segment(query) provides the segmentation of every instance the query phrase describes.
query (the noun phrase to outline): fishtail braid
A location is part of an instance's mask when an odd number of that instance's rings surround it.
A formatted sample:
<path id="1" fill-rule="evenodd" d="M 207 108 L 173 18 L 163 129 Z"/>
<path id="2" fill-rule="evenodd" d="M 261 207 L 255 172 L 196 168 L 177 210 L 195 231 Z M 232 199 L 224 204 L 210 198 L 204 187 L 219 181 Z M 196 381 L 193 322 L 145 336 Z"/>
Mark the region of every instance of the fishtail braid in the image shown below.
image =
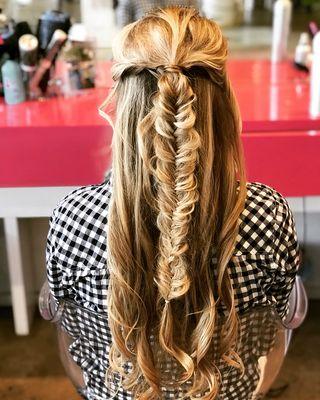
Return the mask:
<path id="1" fill-rule="evenodd" d="M 157 225 L 160 233 L 159 238 L 159 254 L 156 265 L 156 281 L 159 293 L 158 303 L 164 298 L 165 303 L 160 320 L 160 343 L 169 353 L 180 361 L 188 375 L 192 375 L 194 367 L 191 357 L 176 345 L 173 344 L 172 329 L 173 322 L 171 312 L 170 301 L 182 296 L 188 292 L 190 285 L 188 254 L 188 234 L 193 211 L 199 198 L 195 173 L 197 166 L 199 148 L 201 144 L 199 133 L 195 129 L 195 114 L 193 107 L 196 97 L 188 79 L 177 66 L 162 68 L 158 81 L 158 92 L 154 100 L 155 125 L 154 148 L 156 159 L 155 179 L 157 187 L 158 214 Z"/>

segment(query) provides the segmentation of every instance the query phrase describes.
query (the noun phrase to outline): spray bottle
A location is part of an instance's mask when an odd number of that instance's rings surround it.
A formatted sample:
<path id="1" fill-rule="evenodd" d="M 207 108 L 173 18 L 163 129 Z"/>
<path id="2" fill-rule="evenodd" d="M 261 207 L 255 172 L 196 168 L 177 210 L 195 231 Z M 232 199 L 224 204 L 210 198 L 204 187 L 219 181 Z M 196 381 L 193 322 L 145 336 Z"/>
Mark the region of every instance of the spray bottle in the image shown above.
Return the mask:
<path id="1" fill-rule="evenodd" d="M 292 8 L 292 4 L 290 0 L 277 0 L 274 5 L 273 12 L 273 23 L 272 46 L 272 53 L 271 58 L 274 63 L 282 61 L 286 58 L 288 40 L 291 18 Z"/>
<path id="2" fill-rule="evenodd" d="M 320 31 L 314 37 L 312 45 L 313 49 L 313 56 L 311 68 L 310 87 L 310 112 L 311 116 L 316 117 L 320 115 Z"/>
<path id="3" fill-rule="evenodd" d="M 297 68 L 299 69 L 308 71 L 311 61 L 312 48 L 310 42 L 309 34 L 305 32 L 301 33 L 298 44 L 295 51 L 294 63 Z"/>
<path id="4" fill-rule="evenodd" d="M 21 71 L 20 67 L 18 63 L 12 60 L 7 60 L 2 66 L 1 70 L 2 74 L 4 90 L 5 102 L 8 104 L 17 104 L 22 102 L 26 100 L 26 95 Z"/>

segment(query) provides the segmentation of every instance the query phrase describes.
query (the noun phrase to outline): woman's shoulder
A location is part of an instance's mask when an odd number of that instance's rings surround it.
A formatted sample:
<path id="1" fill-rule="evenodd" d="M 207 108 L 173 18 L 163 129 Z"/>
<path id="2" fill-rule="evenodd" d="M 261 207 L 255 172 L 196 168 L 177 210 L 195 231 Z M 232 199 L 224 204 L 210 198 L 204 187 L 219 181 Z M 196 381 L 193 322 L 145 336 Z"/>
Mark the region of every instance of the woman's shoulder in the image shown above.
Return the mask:
<path id="1" fill-rule="evenodd" d="M 240 217 L 239 235 L 237 245 L 237 250 L 241 252 L 266 252 L 271 251 L 275 237 L 282 231 L 294 230 L 294 222 L 291 209 L 285 197 L 272 187 L 259 182 L 249 182 L 247 185 L 247 196 L 244 209 Z"/>
<path id="2" fill-rule="evenodd" d="M 265 202 L 265 201 L 269 204 L 277 205 L 282 204 L 287 202 L 285 198 L 282 194 L 272 187 L 262 183 L 258 182 L 247 182 L 247 198 L 248 202 L 260 203 L 261 201 Z"/>
<path id="3" fill-rule="evenodd" d="M 239 230 L 235 250 L 234 259 L 236 263 L 231 264 L 232 268 L 231 273 L 232 279 L 237 292 L 239 308 L 246 311 L 251 305 L 274 304 L 280 317 L 284 318 L 288 310 L 288 300 L 300 262 L 300 256 L 294 220 L 291 209 L 285 197 L 276 190 L 262 183 L 254 182 L 247 184 L 247 196 L 245 206 L 240 218 Z"/>
<path id="4" fill-rule="evenodd" d="M 51 222 L 53 223 L 63 219 L 76 222 L 86 218 L 93 214 L 97 217 L 98 213 L 102 216 L 106 213 L 111 194 L 110 178 L 111 174 L 107 173 L 103 182 L 99 184 L 93 184 L 79 187 L 71 191 L 62 198 L 58 202 L 54 208 L 51 217 Z"/>
<path id="5" fill-rule="evenodd" d="M 54 255 L 67 268 L 71 263 L 74 267 L 80 260 L 91 260 L 95 265 L 97 257 L 101 261 L 104 256 L 106 236 L 105 228 L 107 223 L 107 218 L 109 202 L 111 196 L 110 181 L 110 174 L 107 174 L 103 183 L 97 184 L 82 186 L 72 191 L 66 195 L 58 202 L 51 215 L 49 222 L 49 229 L 47 239 L 47 255 Z M 92 257 L 97 256 L 95 260 Z"/>
<path id="6" fill-rule="evenodd" d="M 271 218 L 275 218 L 279 222 L 282 217 L 291 212 L 291 210 L 287 200 L 282 194 L 275 189 L 265 184 L 258 182 L 247 182 L 247 196 L 244 211 L 244 215 L 260 215 L 270 219 Z"/>
<path id="7" fill-rule="evenodd" d="M 79 280 L 89 279 L 93 275 L 105 276 L 106 254 L 106 231 L 108 203 L 111 195 L 110 186 L 110 176 L 107 175 L 101 184 L 82 186 L 70 192 L 59 201 L 52 213 L 49 223 L 49 229 L 47 237 L 46 252 L 47 278 L 52 292 L 56 298 L 71 296 L 72 290 L 76 290 Z M 87 299 L 99 305 L 99 298 L 96 299 L 89 285 L 82 294 Z"/>

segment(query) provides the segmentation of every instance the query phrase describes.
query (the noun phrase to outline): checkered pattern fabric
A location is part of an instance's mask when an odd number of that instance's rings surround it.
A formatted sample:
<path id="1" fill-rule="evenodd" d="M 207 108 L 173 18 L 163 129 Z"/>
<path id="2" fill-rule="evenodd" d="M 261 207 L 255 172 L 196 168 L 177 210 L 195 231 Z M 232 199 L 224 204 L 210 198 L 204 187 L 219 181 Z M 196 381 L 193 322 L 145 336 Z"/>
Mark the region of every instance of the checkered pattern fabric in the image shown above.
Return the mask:
<path id="1" fill-rule="evenodd" d="M 108 172 L 105 182 L 99 185 L 92 185 L 78 188 L 63 198 L 55 208 L 51 217 L 47 243 L 46 257 L 48 282 L 53 295 L 57 301 L 68 298 L 72 305 L 64 311 L 61 326 L 74 339 L 69 350 L 75 363 L 81 367 L 85 378 L 87 399 L 91 400 L 115 398 L 121 400 L 131 399 L 130 393 L 124 391 L 117 379 L 109 385 L 105 385 L 105 375 L 108 365 L 108 352 L 112 339 L 107 320 L 107 310 L 108 272 L 106 260 L 106 228 L 108 221 L 108 207 L 112 190 L 112 175 Z M 288 300 L 299 263 L 298 247 L 294 223 L 291 211 L 286 200 L 274 190 L 260 183 L 247 183 L 247 198 L 245 208 L 240 218 L 240 227 L 234 255 L 229 264 L 229 270 L 236 297 L 236 305 L 239 315 L 246 321 L 245 316 L 262 307 L 275 309 L 278 318 L 284 318 L 288 310 Z M 258 318 L 243 323 L 243 332 L 246 332 L 246 339 L 240 342 L 245 343 L 251 340 L 250 347 L 243 346 L 239 351 L 246 360 L 246 373 L 241 379 L 237 370 L 221 369 L 223 383 L 218 400 L 250 400 L 259 378 L 257 358 L 271 346 L 273 335 L 268 335 L 269 339 L 265 341 L 261 340 L 261 334 L 256 336 L 264 343 L 269 343 L 267 348 L 252 342 L 253 332 L 261 332 L 261 325 L 265 334 L 276 318 L 269 318 L 268 324 L 255 324 Z M 164 390 L 164 399 L 179 398 L 179 393 Z M 213 258 L 212 269 L 216 265 Z M 257 352 L 253 349 L 265 349 Z"/>
<path id="2" fill-rule="evenodd" d="M 158 8 L 163 8 L 167 6 L 181 5 L 185 6 L 189 6 L 198 9 L 199 5 L 198 0 L 147 0 L 119 0 L 118 5 L 116 9 L 116 18 L 118 26 L 124 26 L 130 23 L 135 21 L 144 16 L 145 13 L 153 9 Z"/>
<path id="3" fill-rule="evenodd" d="M 62 301 L 63 312 L 57 329 L 67 333 L 71 339 L 64 342 L 68 344 L 61 351 L 70 353 L 74 362 L 74 366 L 68 365 L 69 376 L 75 376 L 74 369 L 77 365 L 81 367 L 86 385 L 84 388 L 79 387 L 79 392 L 83 392 L 83 397 L 87 399 L 131 399 L 130 394 L 122 389 L 120 377 L 115 375 L 106 383 L 106 371 L 109 365 L 108 360 L 109 350 L 112 339 L 108 327 L 107 313 L 98 313 L 85 308 L 70 300 Z M 240 333 L 238 351 L 245 368 L 242 377 L 239 370 L 225 366 L 221 360 L 215 360 L 220 370 L 222 377 L 221 389 L 218 400 L 257 400 L 253 392 L 258 383 L 260 376 L 258 361 L 260 357 L 268 355 L 274 344 L 277 333 L 284 329 L 281 325 L 273 307 L 256 307 L 240 315 Z M 187 389 L 173 389 L 163 388 L 163 400 L 182 398 Z M 172 378 L 178 375 L 178 365 L 168 362 L 164 369 L 166 375 Z M 223 317 L 218 320 L 218 330 L 224 321 Z M 218 345 L 218 340 L 215 336 L 216 348 Z M 127 365 L 128 370 L 131 365 Z"/>

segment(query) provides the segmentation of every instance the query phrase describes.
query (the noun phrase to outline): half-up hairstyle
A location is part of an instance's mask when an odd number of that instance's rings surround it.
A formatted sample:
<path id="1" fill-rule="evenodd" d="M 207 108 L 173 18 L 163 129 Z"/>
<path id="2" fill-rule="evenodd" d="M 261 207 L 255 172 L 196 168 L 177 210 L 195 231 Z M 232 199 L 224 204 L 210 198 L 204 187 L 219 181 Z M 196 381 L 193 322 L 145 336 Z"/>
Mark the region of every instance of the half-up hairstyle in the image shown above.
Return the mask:
<path id="1" fill-rule="evenodd" d="M 215 399 L 219 391 L 221 366 L 242 369 L 242 364 L 236 350 L 239 329 L 233 290 L 227 267 L 234 251 L 240 215 L 243 210 L 246 193 L 246 186 L 240 137 L 241 126 L 238 108 L 226 72 L 227 44 L 218 26 L 212 21 L 201 17 L 195 9 L 181 7 L 171 7 L 166 9 L 153 11 L 140 20 L 124 28 L 114 44 L 114 59 L 113 76 L 116 83 L 113 94 L 116 105 L 116 118 L 113 139 L 112 195 L 108 217 L 107 246 L 110 283 L 108 294 L 108 318 L 113 340 L 109 356 L 110 370 L 121 375 L 123 387 L 133 393 L 135 399 L 160 399 L 164 388 L 181 389 L 185 396 L 190 398 Z M 223 324 L 218 323 L 218 313 L 225 315 Z M 167 369 L 168 362 L 176 367 Z"/>

